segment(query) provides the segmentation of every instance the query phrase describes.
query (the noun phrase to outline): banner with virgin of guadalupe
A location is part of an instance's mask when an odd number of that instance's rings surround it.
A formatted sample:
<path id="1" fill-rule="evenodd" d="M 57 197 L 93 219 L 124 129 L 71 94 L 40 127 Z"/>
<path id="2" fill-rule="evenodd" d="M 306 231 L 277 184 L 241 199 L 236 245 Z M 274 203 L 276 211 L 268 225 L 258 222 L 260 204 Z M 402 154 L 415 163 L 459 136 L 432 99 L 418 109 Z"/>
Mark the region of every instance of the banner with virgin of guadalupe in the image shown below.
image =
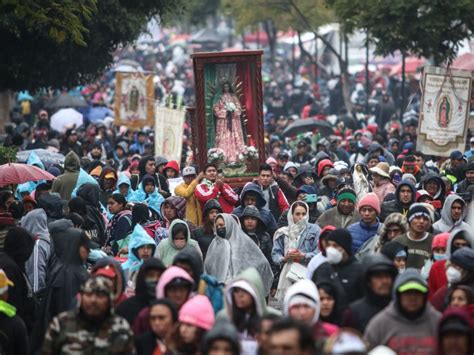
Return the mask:
<path id="1" fill-rule="evenodd" d="M 152 75 L 146 75 L 142 73 L 126 73 L 116 72 L 115 100 L 115 119 L 114 123 L 117 125 L 123 125 L 133 129 L 138 129 L 147 126 L 153 127 L 154 113 L 154 96 L 153 79 Z"/>
<path id="2" fill-rule="evenodd" d="M 472 72 L 463 70 L 449 69 L 434 67 L 425 67 L 423 72 L 422 91 L 422 97 L 418 130 L 417 149 L 425 154 L 445 157 L 449 156 L 452 150 L 459 150 L 464 151 L 467 132 L 469 124 L 470 101 L 471 93 Z"/>
<path id="3" fill-rule="evenodd" d="M 184 108 L 180 109 L 173 109 L 168 107 L 160 106 L 156 108 L 155 129 L 155 156 L 164 156 L 168 161 L 173 160 L 180 162 L 182 153 L 183 132 L 186 112 Z"/>

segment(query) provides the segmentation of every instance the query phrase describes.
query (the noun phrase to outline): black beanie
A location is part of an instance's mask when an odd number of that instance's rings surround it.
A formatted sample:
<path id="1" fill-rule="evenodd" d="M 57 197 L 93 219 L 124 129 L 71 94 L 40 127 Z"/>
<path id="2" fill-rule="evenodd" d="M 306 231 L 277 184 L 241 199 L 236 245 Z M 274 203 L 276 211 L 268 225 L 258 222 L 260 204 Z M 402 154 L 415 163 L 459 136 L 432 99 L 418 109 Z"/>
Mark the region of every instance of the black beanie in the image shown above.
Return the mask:
<path id="1" fill-rule="evenodd" d="M 352 255 L 352 237 L 350 233 L 344 229 L 336 229 L 327 236 L 326 240 L 329 241 L 333 241 L 343 248 L 348 254 L 348 255 Z"/>

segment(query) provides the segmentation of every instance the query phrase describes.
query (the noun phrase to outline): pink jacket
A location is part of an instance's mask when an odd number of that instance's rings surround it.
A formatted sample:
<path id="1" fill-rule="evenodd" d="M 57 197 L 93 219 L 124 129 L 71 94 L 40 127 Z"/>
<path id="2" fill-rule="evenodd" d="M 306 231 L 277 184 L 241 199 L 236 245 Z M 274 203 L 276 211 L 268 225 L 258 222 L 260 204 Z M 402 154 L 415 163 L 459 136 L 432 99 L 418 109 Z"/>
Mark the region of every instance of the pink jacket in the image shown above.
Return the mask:
<path id="1" fill-rule="evenodd" d="M 377 196 L 379 198 L 380 204 L 382 204 L 386 196 L 391 193 L 395 193 L 396 189 L 394 185 L 388 180 L 384 179 L 386 180 L 383 180 L 381 185 L 373 187 L 373 191 Z"/>

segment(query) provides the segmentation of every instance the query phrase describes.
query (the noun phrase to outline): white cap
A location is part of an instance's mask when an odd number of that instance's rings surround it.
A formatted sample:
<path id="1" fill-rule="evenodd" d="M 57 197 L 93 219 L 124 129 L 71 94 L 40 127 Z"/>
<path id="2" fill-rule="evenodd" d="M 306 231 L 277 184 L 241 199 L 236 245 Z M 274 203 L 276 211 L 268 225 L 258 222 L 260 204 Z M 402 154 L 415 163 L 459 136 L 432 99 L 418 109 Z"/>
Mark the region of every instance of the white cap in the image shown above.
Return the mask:
<path id="1" fill-rule="evenodd" d="M 190 166 L 183 168 L 182 172 L 182 176 L 184 177 L 186 176 L 197 175 L 196 170 L 194 167 Z"/>

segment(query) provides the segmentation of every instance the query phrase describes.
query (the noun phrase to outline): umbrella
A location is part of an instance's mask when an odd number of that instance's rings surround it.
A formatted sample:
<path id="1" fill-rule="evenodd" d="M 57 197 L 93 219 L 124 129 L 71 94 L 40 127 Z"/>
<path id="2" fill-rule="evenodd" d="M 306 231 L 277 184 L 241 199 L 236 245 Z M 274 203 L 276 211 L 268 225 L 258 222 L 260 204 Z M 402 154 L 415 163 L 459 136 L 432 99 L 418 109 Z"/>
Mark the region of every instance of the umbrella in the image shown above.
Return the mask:
<path id="1" fill-rule="evenodd" d="M 29 91 L 23 91 L 19 93 L 18 96 L 17 100 L 20 102 L 23 101 L 33 101 L 34 98 L 27 92 Z"/>
<path id="2" fill-rule="evenodd" d="M 87 103 L 82 97 L 69 95 L 69 94 L 64 93 L 50 100 L 45 106 L 49 109 L 53 109 L 70 108 L 68 107 L 77 108 L 84 108 L 89 107 Z"/>
<path id="3" fill-rule="evenodd" d="M 79 112 L 72 108 L 66 108 L 58 111 L 53 115 L 51 116 L 51 120 L 50 124 L 51 128 L 58 132 L 65 132 L 69 128 L 78 127 L 83 124 L 83 115 Z"/>
<path id="4" fill-rule="evenodd" d="M 33 150 L 27 150 L 18 152 L 16 155 L 17 162 L 22 163 L 27 162 L 29 157 L 32 152 L 36 153 L 39 159 L 46 165 L 63 165 L 65 158 L 63 154 L 57 153 L 52 152 L 45 149 L 35 149 Z"/>
<path id="5" fill-rule="evenodd" d="M 303 133 L 310 132 L 317 129 L 322 136 L 329 136 L 334 134 L 333 127 L 329 122 L 321 120 L 315 119 L 300 119 L 288 126 L 283 132 L 283 136 L 292 136 Z"/>
<path id="6" fill-rule="evenodd" d="M 408 74 L 414 74 L 417 72 L 418 68 L 422 67 L 425 63 L 425 59 L 414 57 L 407 57 L 405 60 L 405 73 Z M 393 67 L 391 71 L 390 75 L 394 75 L 401 74 L 402 72 L 402 63 L 399 63 L 399 64 Z"/>
<path id="7" fill-rule="evenodd" d="M 108 108 L 104 106 L 95 106 L 97 107 L 92 107 L 87 114 L 87 116 L 90 122 L 94 123 L 101 122 L 107 117 L 114 117 L 114 112 Z"/>
<path id="8" fill-rule="evenodd" d="M 0 186 L 4 186 L 12 184 L 20 184 L 25 183 L 31 181 L 48 180 L 52 180 L 56 177 L 46 171 L 34 166 L 24 164 L 12 163 L 8 163 L 0 166 Z"/>

